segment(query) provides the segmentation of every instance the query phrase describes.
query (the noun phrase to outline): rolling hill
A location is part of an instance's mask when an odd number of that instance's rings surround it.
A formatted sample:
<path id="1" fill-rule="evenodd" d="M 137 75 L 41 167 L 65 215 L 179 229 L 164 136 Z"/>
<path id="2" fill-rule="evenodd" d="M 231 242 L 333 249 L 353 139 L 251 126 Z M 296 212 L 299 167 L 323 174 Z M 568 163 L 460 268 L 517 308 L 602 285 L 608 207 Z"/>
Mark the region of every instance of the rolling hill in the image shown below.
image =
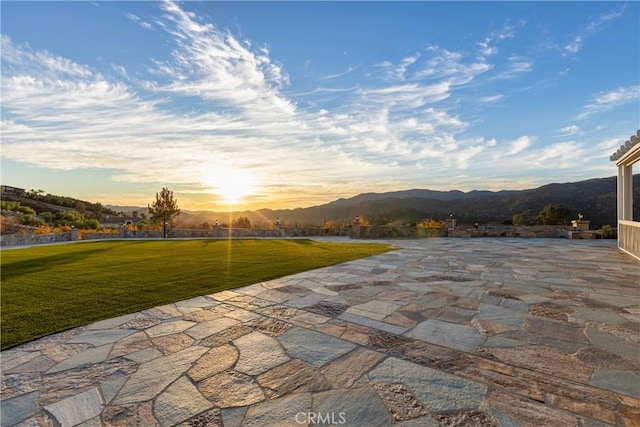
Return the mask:
<path id="1" fill-rule="evenodd" d="M 359 215 L 374 223 L 382 224 L 394 221 L 414 222 L 429 218 L 445 220 L 452 212 L 460 223 L 500 223 L 511 220 L 514 215 L 528 212 L 533 218 L 546 204 L 559 204 L 569 209 L 576 218 L 579 212 L 592 222 L 592 228 L 607 224 L 615 225 L 617 220 L 616 188 L 617 182 L 616 176 L 569 183 L 557 183 L 545 185 L 534 189 L 511 191 L 476 191 L 464 192 L 456 190 L 442 191 L 419 189 L 381 193 L 366 193 L 345 199 L 341 199 L 322 205 L 305 208 L 278 210 L 265 209 L 228 213 L 202 212 L 193 212 L 185 211 L 179 219 L 185 223 L 201 223 L 206 221 L 212 223 L 217 219 L 222 222 L 230 217 L 245 216 L 252 222 L 274 222 L 278 218 L 281 222 L 307 224 L 322 224 L 326 221 L 349 221 Z M 633 176 L 634 184 L 634 217 L 640 219 L 640 174 Z"/>
<path id="2" fill-rule="evenodd" d="M 402 223 L 408 224 L 427 219 L 446 219 L 452 212 L 460 223 L 504 223 L 517 214 L 525 214 L 533 219 L 546 204 L 559 204 L 570 210 L 574 218 L 581 212 L 592 224 L 592 228 L 598 228 L 605 224 L 615 225 L 617 221 L 616 176 L 569 183 L 555 183 L 528 190 L 490 191 L 477 191 L 463 192 L 458 190 L 444 191 L 417 189 L 380 193 L 363 193 L 350 198 L 341 198 L 326 204 L 312 207 L 280 210 L 262 209 L 254 211 L 220 212 L 183 210 L 178 219 L 178 226 L 199 226 L 204 223 L 214 224 L 217 219 L 220 223 L 231 223 L 231 218 L 246 217 L 253 223 L 272 223 L 279 219 L 281 223 L 291 225 L 321 225 L 327 221 L 348 223 L 357 216 L 364 217 L 373 224 Z M 123 212 L 129 214 L 134 211 L 146 213 L 147 207 L 102 205 L 60 196 L 48 195 L 37 201 L 21 197 L 15 198 L 24 205 L 30 205 L 39 212 L 73 209 L 82 206 L 96 214 Z M 634 188 L 634 218 L 640 218 L 640 173 L 633 176 Z"/>

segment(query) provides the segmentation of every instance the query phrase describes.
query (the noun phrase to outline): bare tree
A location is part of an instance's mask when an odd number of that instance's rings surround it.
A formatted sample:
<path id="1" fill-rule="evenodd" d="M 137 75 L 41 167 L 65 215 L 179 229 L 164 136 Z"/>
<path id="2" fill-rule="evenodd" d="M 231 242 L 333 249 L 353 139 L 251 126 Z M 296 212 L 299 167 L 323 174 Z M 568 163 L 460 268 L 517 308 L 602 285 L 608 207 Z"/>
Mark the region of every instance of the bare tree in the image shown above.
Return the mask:
<path id="1" fill-rule="evenodd" d="M 161 221 L 163 226 L 163 238 L 167 238 L 167 224 L 172 222 L 175 217 L 181 212 L 177 204 L 177 200 L 173 198 L 173 192 L 168 189 L 163 187 L 162 191 L 160 193 L 156 193 L 156 200 L 152 204 L 148 206 L 149 213 L 152 220 L 157 222 Z"/>

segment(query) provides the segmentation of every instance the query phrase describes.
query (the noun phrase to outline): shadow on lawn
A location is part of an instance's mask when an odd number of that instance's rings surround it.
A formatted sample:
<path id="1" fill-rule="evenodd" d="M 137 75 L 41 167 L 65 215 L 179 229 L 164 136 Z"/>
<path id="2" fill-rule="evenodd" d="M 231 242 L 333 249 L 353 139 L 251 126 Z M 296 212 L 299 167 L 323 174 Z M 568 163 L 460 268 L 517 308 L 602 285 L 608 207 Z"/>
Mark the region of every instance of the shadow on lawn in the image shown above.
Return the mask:
<path id="1" fill-rule="evenodd" d="M 109 248 L 95 248 L 97 249 L 87 250 L 80 252 L 72 252 L 53 255 L 12 262 L 3 263 L 2 270 L 2 276 L 3 280 L 8 280 L 26 274 L 42 271 L 49 269 L 54 265 L 68 264 L 88 257 L 97 253 L 109 251 Z"/>

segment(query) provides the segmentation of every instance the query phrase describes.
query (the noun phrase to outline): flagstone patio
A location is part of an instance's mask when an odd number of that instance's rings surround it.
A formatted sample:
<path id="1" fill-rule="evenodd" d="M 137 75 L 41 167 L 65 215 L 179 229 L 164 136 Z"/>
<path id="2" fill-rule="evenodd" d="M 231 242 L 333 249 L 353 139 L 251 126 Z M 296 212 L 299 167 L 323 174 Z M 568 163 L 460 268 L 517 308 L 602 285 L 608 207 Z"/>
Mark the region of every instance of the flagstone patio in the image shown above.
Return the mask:
<path id="1" fill-rule="evenodd" d="M 615 249 L 616 241 L 541 239 L 426 239 L 389 241 L 397 251 L 126 315 L 40 339 L 0 353 L 2 370 L 1 426 L 292 426 L 315 425 L 378 426 L 640 426 L 640 263 Z"/>

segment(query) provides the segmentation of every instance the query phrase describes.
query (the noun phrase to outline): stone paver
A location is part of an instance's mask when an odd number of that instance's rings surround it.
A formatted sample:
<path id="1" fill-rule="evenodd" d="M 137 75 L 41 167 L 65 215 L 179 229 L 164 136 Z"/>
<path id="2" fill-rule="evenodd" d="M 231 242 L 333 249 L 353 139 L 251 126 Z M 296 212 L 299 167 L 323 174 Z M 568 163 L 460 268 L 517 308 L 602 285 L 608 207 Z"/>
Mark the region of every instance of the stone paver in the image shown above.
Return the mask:
<path id="1" fill-rule="evenodd" d="M 180 376 L 203 354 L 207 351 L 207 347 L 195 346 L 176 353 L 172 355 L 160 357 L 142 364 L 134 374 L 132 374 L 118 394 L 115 403 L 122 404 L 147 401 L 158 395 L 165 387 L 173 382 Z"/>
<path id="2" fill-rule="evenodd" d="M 232 341 L 240 355 L 236 363 L 235 370 L 250 375 L 258 375 L 289 360 L 289 358 L 277 340 L 256 331 Z"/>
<path id="3" fill-rule="evenodd" d="M 434 413 L 464 409 L 478 409 L 484 400 L 487 390 L 487 386 L 477 382 L 458 377 L 448 373 L 418 365 L 414 363 L 395 358 L 388 358 L 371 371 L 368 376 L 373 383 L 396 383 L 406 385 L 430 412 Z"/>
<path id="4" fill-rule="evenodd" d="M 439 320 L 434 319 L 430 319 L 421 323 L 406 334 L 406 336 L 428 342 L 457 349 L 462 351 L 471 352 L 483 343 L 486 338 L 478 333 L 476 329 L 470 326 L 460 325 Z"/>
<path id="5" fill-rule="evenodd" d="M 614 241 L 581 241 L 550 239 L 427 239 L 390 241 L 397 251 L 128 314 L 39 339 L 1 353 L 0 426 L 13 426 L 273 426 L 304 425 L 393 426 L 633 426 L 640 425 L 640 264 L 616 250 Z"/>
<path id="6" fill-rule="evenodd" d="M 45 408 L 56 420 L 60 425 L 65 427 L 70 426 L 74 426 L 99 416 L 103 409 L 102 399 L 97 389 L 94 388 L 89 390 L 57 402 L 47 406 Z"/>
<path id="7" fill-rule="evenodd" d="M 154 414 L 159 423 L 163 426 L 172 426 L 189 419 L 209 409 L 213 406 L 198 390 L 187 378 L 181 377 L 170 386 L 161 394 L 157 398 L 154 403 Z"/>

